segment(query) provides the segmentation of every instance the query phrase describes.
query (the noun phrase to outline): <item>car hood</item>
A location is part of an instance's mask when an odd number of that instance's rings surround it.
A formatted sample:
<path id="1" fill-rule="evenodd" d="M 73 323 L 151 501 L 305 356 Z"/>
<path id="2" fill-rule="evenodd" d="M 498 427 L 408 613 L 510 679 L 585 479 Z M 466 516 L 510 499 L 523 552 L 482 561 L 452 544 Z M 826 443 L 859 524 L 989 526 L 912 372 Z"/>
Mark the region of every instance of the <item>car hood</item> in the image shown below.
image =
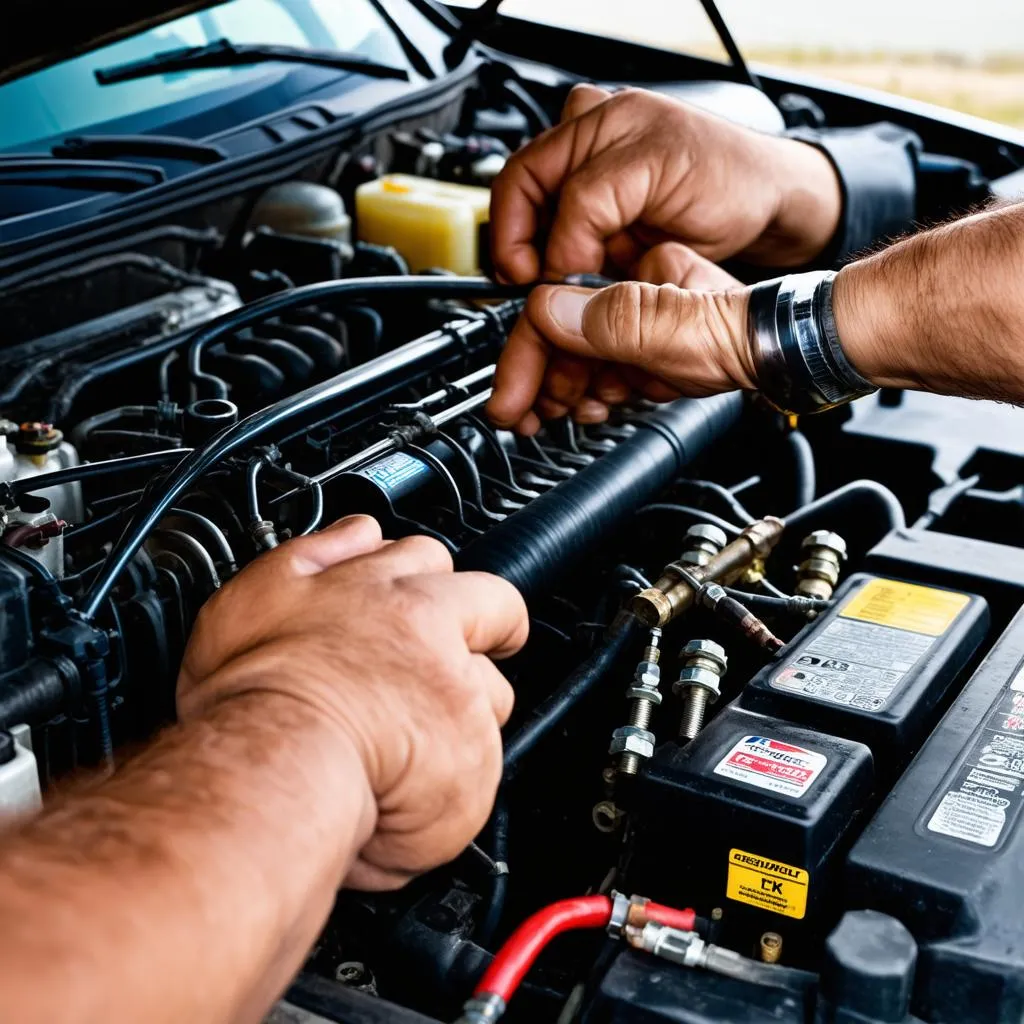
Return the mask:
<path id="1" fill-rule="evenodd" d="M 41 0 L 4 0 L 3 13 L 7 30 L 0 34 L 0 83 L 15 78 L 37 69 L 203 8 L 215 5 L 218 0 L 106 0 L 94 3 L 55 4 Z"/>

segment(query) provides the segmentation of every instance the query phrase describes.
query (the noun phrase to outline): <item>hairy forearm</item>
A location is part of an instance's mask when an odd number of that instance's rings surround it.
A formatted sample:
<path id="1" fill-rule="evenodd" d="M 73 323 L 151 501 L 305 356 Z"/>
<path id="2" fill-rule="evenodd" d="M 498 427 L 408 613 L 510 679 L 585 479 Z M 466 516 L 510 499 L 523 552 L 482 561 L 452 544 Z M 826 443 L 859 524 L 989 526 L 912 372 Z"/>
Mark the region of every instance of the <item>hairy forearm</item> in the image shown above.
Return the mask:
<path id="1" fill-rule="evenodd" d="M 902 387 L 1017 402 L 1024 401 L 1024 205 L 993 209 L 907 239 L 878 254 L 847 266 L 837 277 L 834 293 L 835 320 L 843 346 L 854 365 L 878 386 Z"/>
<path id="2" fill-rule="evenodd" d="M 359 757 L 305 705 L 285 697 L 253 691 L 213 708 L 201 718 L 171 730 L 109 780 L 87 786 L 0 844 L 0 972 L 3 981 L 5 1016 L 28 1024 L 39 1021 L 169 1024 L 254 1020 L 294 973 L 319 930 L 348 865 L 374 828 L 375 809 Z"/>

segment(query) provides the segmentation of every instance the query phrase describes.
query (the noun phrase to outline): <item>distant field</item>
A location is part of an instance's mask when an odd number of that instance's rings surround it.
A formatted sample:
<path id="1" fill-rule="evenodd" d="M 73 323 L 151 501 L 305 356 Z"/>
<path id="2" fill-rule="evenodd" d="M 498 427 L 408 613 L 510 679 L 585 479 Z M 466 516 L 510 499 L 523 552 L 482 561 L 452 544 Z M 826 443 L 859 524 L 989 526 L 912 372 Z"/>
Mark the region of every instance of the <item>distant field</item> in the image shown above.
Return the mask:
<path id="1" fill-rule="evenodd" d="M 974 61 L 943 54 L 853 54 L 823 49 L 751 49 L 746 52 L 748 59 L 875 88 L 929 102 L 1024 129 L 1024 55 L 995 55 Z"/>

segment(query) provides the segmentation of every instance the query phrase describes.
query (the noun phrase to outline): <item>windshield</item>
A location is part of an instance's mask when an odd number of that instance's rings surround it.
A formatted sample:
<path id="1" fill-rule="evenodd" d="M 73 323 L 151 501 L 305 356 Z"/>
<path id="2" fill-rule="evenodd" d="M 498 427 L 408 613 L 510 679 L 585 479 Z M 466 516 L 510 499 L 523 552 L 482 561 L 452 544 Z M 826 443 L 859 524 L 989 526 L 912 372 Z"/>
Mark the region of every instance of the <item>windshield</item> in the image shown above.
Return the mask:
<path id="1" fill-rule="evenodd" d="M 407 63 L 397 39 L 369 0 L 232 0 L 223 4 L 171 22 L 0 86 L 0 150 L 9 150 L 37 140 L 79 132 L 91 126 L 134 115 L 183 100 L 193 99 L 228 86 L 262 83 L 288 74 L 288 65 L 275 64 L 171 73 L 101 87 L 94 77 L 93 70 L 150 56 L 168 49 L 206 44 L 225 37 L 238 44 L 270 44 L 354 52 L 379 62 L 402 66 Z"/>

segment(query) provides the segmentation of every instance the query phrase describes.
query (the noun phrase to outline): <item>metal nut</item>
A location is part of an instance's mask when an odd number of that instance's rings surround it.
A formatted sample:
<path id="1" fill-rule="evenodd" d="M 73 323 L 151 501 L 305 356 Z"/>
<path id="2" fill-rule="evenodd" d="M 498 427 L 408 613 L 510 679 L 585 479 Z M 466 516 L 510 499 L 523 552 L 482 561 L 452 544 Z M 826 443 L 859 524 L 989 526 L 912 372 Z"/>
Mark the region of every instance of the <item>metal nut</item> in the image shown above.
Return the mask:
<path id="1" fill-rule="evenodd" d="M 613 755 L 629 753 L 646 758 L 653 757 L 655 738 L 652 732 L 632 726 L 627 726 L 615 729 L 609 749 L 609 754 Z"/>
<path id="2" fill-rule="evenodd" d="M 656 662 L 646 661 L 638 663 L 634 677 L 635 684 L 655 688 L 659 685 L 661 677 L 660 668 Z"/>
<path id="3" fill-rule="evenodd" d="M 687 531 L 685 536 L 687 540 L 695 539 L 709 542 L 720 548 L 724 547 L 728 542 L 728 538 L 725 532 L 718 527 L 710 524 L 701 523 L 690 527 Z"/>
<path id="4" fill-rule="evenodd" d="M 633 686 L 627 690 L 626 695 L 627 699 L 634 700 L 644 700 L 656 705 L 660 705 L 662 701 L 662 695 L 659 689 L 655 688 L 648 688 L 644 686 Z"/>
<path id="5" fill-rule="evenodd" d="M 703 689 L 708 692 L 708 702 L 713 703 L 721 694 L 721 679 L 719 675 L 711 670 L 697 667 L 683 668 L 678 679 L 672 687 L 674 693 L 678 694 L 690 688 L 697 687 Z"/>
<path id="6" fill-rule="evenodd" d="M 845 540 L 839 534 L 825 530 L 817 530 L 809 534 L 802 542 L 801 547 L 805 549 L 813 547 L 826 547 L 836 552 L 844 561 L 847 556 L 847 549 Z"/>
<path id="7" fill-rule="evenodd" d="M 727 654 L 722 646 L 710 640 L 696 639 L 688 642 L 682 649 L 680 653 L 681 658 L 687 660 L 697 658 L 704 658 L 718 665 L 723 673 L 727 670 L 728 661 Z"/>

